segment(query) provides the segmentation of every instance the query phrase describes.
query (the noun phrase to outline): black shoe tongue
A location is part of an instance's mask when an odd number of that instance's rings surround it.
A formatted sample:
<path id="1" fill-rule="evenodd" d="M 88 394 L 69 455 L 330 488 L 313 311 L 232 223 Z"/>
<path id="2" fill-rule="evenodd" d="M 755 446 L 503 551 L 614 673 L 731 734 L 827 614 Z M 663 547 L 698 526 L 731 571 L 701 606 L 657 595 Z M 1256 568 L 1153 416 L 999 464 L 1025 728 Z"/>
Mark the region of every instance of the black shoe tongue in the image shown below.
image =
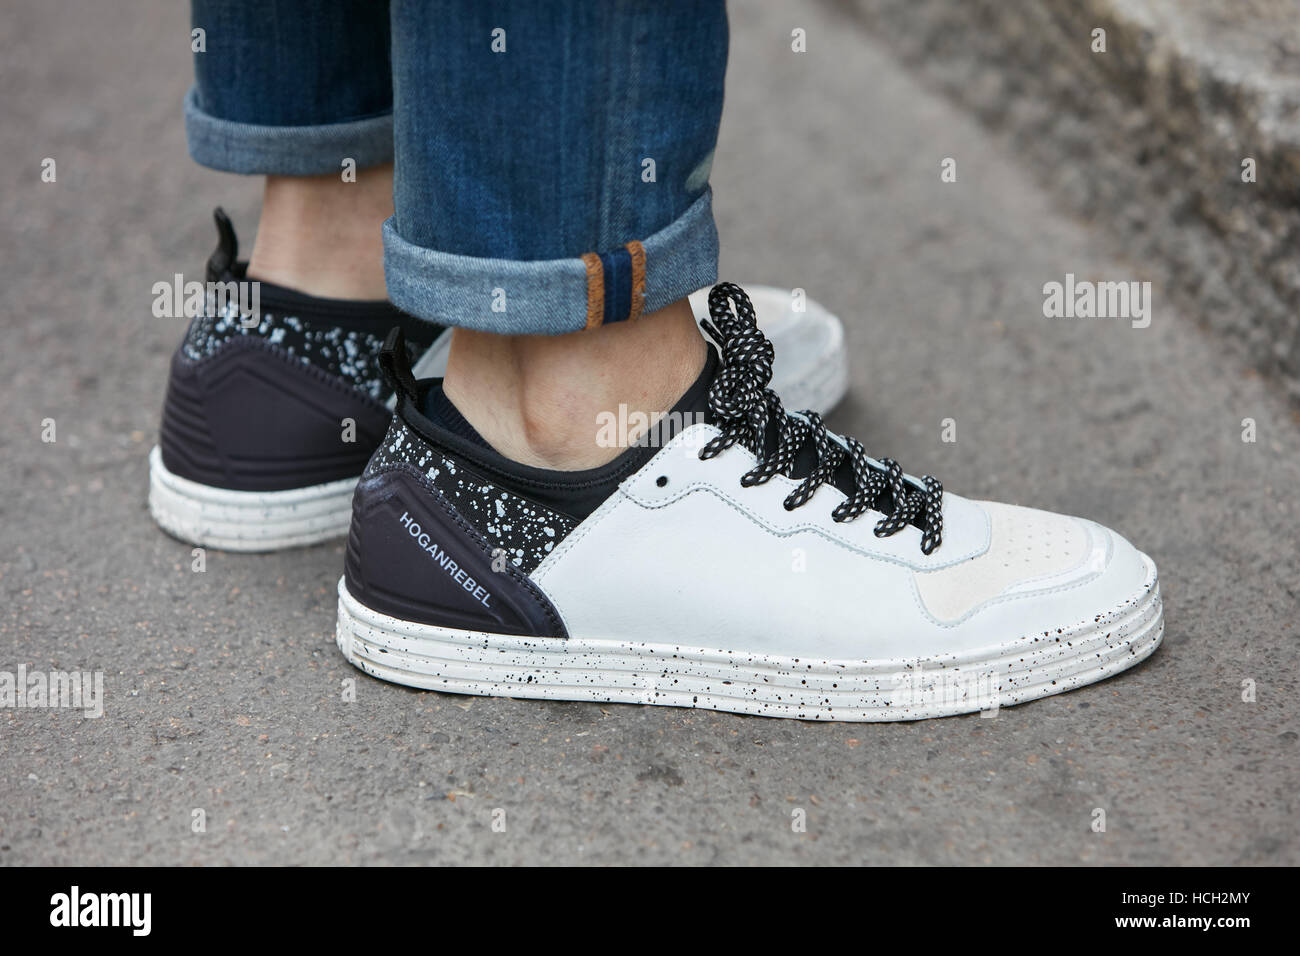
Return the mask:
<path id="1" fill-rule="evenodd" d="M 711 422 L 712 418 L 709 403 L 709 390 L 721 367 L 721 360 L 714 346 L 710 343 L 706 343 L 707 353 L 704 367 L 695 381 L 682 396 L 672 410 L 681 414 L 692 413 L 692 422 L 702 421 Z"/>
<path id="2" fill-rule="evenodd" d="M 817 458 L 815 442 L 809 438 L 801 447 L 790 470 L 788 477 L 797 480 L 802 480 L 812 473 L 817 466 Z M 854 491 L 852 467 L 846 456 L 837 467 L 827 484 L 840 490 L 846 495 L 851 496 Z M 766 452 L 768 456 L 774 455 L 779 442 L 780 422 L 770 422 L 766 437 Z"/>

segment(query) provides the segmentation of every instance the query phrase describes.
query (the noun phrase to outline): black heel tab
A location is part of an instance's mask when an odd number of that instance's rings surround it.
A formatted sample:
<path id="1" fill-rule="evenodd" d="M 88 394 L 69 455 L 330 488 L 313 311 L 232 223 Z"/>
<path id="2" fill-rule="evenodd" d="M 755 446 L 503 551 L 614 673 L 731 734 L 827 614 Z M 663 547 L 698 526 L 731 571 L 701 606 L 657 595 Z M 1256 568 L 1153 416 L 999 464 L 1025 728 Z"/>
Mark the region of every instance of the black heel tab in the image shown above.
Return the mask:
<path id="1" fill-rule="evenodd" d="M 379 355 L 379 364 L 388 385 L 392 388 L 399 398 L 405 398 L 413 402 L 417 400 L 417 390 L 406 345 L 405 336 L 400 326 L 395 326 L 390 330 Z"/>
<path id="2" fill-rule="evenodd" d="M 216 207 L 213 214 L 218 234 L 218 244 L 207 263 L 207 281 L 222 281 L 234 271 L 238 254 L 238 241 L 231 220 L 221 207 Z"/>

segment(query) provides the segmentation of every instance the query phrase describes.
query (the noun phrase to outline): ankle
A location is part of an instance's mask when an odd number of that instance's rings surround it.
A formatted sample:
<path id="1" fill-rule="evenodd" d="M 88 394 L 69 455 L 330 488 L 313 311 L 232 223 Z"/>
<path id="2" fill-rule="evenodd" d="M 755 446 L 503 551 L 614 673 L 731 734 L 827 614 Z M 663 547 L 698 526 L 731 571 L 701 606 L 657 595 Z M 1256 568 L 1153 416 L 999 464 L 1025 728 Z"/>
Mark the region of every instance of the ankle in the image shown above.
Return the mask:
<path id="1" fill-rule="evenodd" d="M 320 297 L 351 299 L 386 299 L 383 267 L 382 222 L 393 213 L 392 189 L 393 167 L 389 165 L 358 170 L 355 182 L 345 182 L 336 175 L 301 177 L 268 176 L 265 185 L 262 213 L 248 268 L 248 276 Z"/>
<path id="2" fill-rule="evenodd" d="M 444 388 L 448 397 L 480 435 L 500 453 L 523 464 L 557 470 L 581 470 L 605 464 L 627 447 L 600 441 L 602 413 L 612 413 L 620 421 L 654 421 L 673 407 L 702 371 L 707 349 L 686 299 L 631 322 L 560 336 L 504 336 L 458 329 L 453 336 Z M 646 430 L 643 426 L 625 436 L 629 444 Z"/>

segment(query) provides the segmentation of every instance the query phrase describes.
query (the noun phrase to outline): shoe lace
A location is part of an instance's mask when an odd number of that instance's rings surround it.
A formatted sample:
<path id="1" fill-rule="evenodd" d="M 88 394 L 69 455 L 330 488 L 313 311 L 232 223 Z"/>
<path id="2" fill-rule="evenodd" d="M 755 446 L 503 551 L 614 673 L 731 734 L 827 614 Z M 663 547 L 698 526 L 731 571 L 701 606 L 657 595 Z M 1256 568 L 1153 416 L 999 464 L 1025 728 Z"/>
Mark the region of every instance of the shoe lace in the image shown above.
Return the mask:
<path id="1" fill-rule="evenodd" d="M 721 350 L 722 365 L 709 390 L 709 406 L 721 432 L 698 453 L 706 461 L 738 442 L 756 456 L 756 465 L 740 479 L 744 488 L 764 484 L 777 474 L 789 475 L 799 454 L 810 440 L 815 454 L 815 467 L 783 501 L 787 511 L 801 506 L 810 500 L 819 487 L 831 480 L 847 457 L 852 472 L 852 492 L 831 514 L 836 522 L 850 521 L 869 509 L 884 514 L 874 527 L 876 537 L 889 537 L 911 524 L 922 530 L 921 551 L 928 555 L 942 544 L 942 484 L 930 475 L 922 476 L 919 487 L 892 458 L 871 459 L 858 439 L 828 433 L 819 414 L 812 411 L 788 412 L 768 384 L 772 378 L 773 346 L 757 325 L 752 303 L 744 291 L 733 283 L 718 283 L 708 296 L 710 318 L 701 324 Z M 776 446 L 769 456 L 766 451 L 769 424 L 775 422 L 779 428 Z"/>

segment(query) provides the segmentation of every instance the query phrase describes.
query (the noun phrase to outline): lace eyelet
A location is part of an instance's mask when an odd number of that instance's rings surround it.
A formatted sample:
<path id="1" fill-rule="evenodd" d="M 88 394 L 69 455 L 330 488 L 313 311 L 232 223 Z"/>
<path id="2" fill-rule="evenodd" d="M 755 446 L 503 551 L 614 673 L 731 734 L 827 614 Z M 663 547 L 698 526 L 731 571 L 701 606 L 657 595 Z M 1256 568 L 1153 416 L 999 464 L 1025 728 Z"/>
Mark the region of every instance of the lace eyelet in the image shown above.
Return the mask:
<path id="1" fill-rule="evenodd" d="M 663 487 L 667 485 L 668 481 L 668 477 L 664 475 L 660 475 L 656 480 L 656 485 L 659 487 Z"/>

